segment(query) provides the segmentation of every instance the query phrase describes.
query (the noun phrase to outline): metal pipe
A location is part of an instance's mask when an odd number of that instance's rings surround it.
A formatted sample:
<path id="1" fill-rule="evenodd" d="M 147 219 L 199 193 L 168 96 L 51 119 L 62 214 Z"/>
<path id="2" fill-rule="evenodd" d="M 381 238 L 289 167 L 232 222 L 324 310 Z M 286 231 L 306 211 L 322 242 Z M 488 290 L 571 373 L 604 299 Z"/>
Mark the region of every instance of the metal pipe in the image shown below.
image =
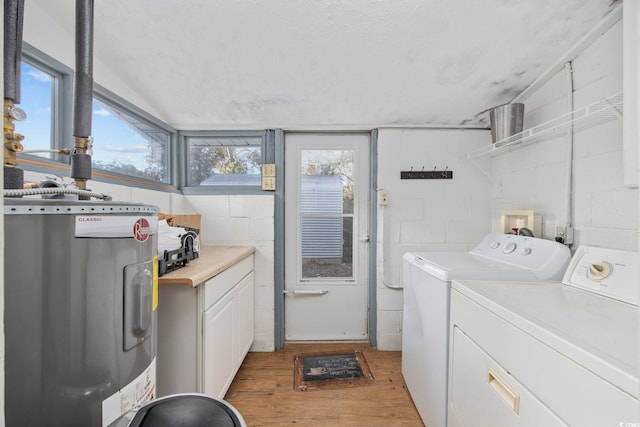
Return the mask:
<path id="1" fill-rule="evenodd" d="M 76 62 L 74 78 L 74 151 L 71 157 L 71 167 L 70 174 L 78 188 L 86 190 L 86 181 L 91 179 L 91 149 L 92 141 L 91 136 L 93 93 L 93 30 L 94 4 L 93 0 L 76 0 Z"/>
<path id="2" fill-rule="evenodd" d="M 24 9 L 24 0 L 4 0 L 4 98 L 12 100 L 16 104 L 20 103 L 20 86 L 22 47 L 22 40 Z"/>
<path id="3" fill-rule="evenodd" d="M 568 227 L 572 227 L 573 217 L 573 170 L 574 132 L 573 121 L 571 121 L 566 138 L 567 161 L 565 183 L 565 202 L 564 225 Z M 574 87 L 572 62 L 568 61 L 565 65 L 565 73 L 567 92 L 567 110 L 571 113 L 574 109 Z"/>
<path id="4" fill-rule="evenodd" d="M 18 197 L 40 195 L 76 195 L 80 198 L 86 198 L 87 200 L 91 197 L 107 201 L 111 201 L 112 200 L 111 196 L 101 193 L 78 189 L 77 188 L 61 187 L 49 187 L 45 188 L 19 189 L 7 189 L 3 190 L 3 197 Z"/>
<path id="5" fill-rule="evenodd" d="M 60 154 L 67 155 L 71 154 L 72 149 L 70 148 L 64 148 L 62 149 L 40 149 L 22 150 L 22 154 L 46 153 L 55 153 Z"/>
<path id="6" fill-rule="evenodd" d="M 3 140 L 3 158 L 4 188 L 11 189 L 22 188 L 24 180 L 23 170 L 17 167 L 17 153 L 23 150 L 22 141 L 24 137 L 15 131 L 14 121 L 24 119 L 24 112 L 14 106 L 20 102 L 20 87 L 22 44 L 22 34 L 24 11 L 24 0 L 4 0 L 4 49 L 3 53 L 4 69 Z"/>
<path id="7" fill-rule="evenodd" d="M 15 109 L 13 100 L 5 98 L 4 103 L 4 122 L 3 126 L 4 136 L 4 166 L 12 168 L 17 166 L 17 162 L 16 153 L 23 151 L 22 141 L 24 136 L 15 132 L 14 118 L 11 113 Z"/>
<path id="8" fill-rule="evenodd" d="M 87 138 L 91 135 L 92 103 L 93 97 L 93 0 L 76 0 L 76 7 L 75 69 L 74 80 L 74 137 Z"/>

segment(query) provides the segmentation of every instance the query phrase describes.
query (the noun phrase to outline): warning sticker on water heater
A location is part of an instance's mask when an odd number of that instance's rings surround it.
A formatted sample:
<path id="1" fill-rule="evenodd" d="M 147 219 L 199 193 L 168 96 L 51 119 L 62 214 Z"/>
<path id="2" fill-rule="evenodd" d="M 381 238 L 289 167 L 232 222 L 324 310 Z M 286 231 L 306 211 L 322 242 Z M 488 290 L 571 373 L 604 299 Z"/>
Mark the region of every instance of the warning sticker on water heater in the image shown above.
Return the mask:
<path id="1" fill-rule="evenodd" d="M 150 365 L 136 378 L 109 397 L 102 402 L 102 427 L 120 425 L 119 419 L 123 416 L 126 420 L 128 412 L 131 416 L 127 419 L 130 421 L 133 417 L 131 411 L 156 397 L 156 360 L 154 357 Z"/>
<path id="2" fill-rule="evenodd" d="M 157 233 L 158 227 L 158 220 L 156 216 L 149 216 L 143 217 L 139 216 L 89 215 L 85 216 L 79 215 L 75 219 L 75 237 L 96 238 L 113 238 L 132 237 L 140 242 L 146 241 L 150 235 Z"/>

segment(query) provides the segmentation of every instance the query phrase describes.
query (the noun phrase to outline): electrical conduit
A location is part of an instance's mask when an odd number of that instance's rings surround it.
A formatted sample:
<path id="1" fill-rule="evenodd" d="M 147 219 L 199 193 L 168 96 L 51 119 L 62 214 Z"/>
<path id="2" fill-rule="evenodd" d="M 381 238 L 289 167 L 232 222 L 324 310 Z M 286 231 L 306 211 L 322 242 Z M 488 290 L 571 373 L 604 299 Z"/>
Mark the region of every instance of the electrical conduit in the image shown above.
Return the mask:
<path id="1" fill-rule="evenodd" d="M 564 225 L 567 227 L 572 227 L 572 220 L 573 212 L 572 208 L 573 202 L 573 157 L 574 139 L 573 134 L 574 132 L 573 119 L 567 132 L 567 164 L 565 184 L 566 184 L 565 190 L 566 200 L 564 218 Z M 574 90 L 573 83 L 573 74 L 572 61 L 565 62 L 565 69 L 567 89 L 567 108 L 568 112 L 572 112 L 574 109 L 574 99 L 573 94 Z"/>
<path id="2" fill-rule="evenodd" d="M 388 288 L 398 290 L 403 290 L 403 284 L 394 284 L 386 281 L 384 274 L 385 259 L 384 256 L 384 216 L 385 204 L 379 203 L 380 208 L 379 211 L 379 219 L 380 229 L 378 235 L 378 243 L 380 247 L 379 254 L 380 252 L 380 257 L 379 261 L 380 265 L 380 278 L 382 283 Z M 380 195 L 380 192 L 385 190 L 378 188 L 378 195 Z"/>

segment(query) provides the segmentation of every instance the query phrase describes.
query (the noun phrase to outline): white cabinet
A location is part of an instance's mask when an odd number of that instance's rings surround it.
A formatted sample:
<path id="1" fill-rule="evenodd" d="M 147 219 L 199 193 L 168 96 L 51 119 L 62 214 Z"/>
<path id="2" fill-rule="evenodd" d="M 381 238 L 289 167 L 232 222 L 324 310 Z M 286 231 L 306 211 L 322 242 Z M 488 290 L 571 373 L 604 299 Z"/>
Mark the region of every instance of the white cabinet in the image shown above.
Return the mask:
<path id="1" fill-rule="evenodd" d="M 216 302 L 203 313 L 203 393 L 220 397 L 224 396 L 253 341 L 253 273 L 250 273 L 226 295 Z"/>
<path id="2" fill-rule="evenodd" d="M 254 340 L 254 324 L 253 320 L 254 292 L 253 254 L 195 287 L 172 283 L 159 285 L 157 379 L 158 397 L 177 393 L 198 392 L 222 398 L 226 392 Z"/>

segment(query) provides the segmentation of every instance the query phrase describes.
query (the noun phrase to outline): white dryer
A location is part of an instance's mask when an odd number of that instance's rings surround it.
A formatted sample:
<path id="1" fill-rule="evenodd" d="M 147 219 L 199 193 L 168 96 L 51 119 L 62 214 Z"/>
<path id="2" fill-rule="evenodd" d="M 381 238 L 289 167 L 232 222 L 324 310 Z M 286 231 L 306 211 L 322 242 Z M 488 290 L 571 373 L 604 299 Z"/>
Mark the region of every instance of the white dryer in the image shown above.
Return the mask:
<path id="1" fill-rule="evenodd" d="M 579 247 L 561 282 L 538 282 L 454 281 L 452 288 L 448 427 L 471 426 L 627 426 L 638 425 L 638 253 L 593 247 Z"/>
<path id="2" fill-rule="evenodd" d="M 477 247 L 468 252 L 434 252 L 406 253 L 403 258 L 404 303 L 402 343 L 402 371 L 405 382 L 416 407 L 426 427 L 442 427 L 446 425 L 447 411 L 447 389 L 449 334 L 449 312 L 451 281 L 468 279 L 541 281 L 548 280 L 560 280 L 571 258 L 569 249 L 556 242 L 537 238 L 502 234 L 488 234 Z"/>

